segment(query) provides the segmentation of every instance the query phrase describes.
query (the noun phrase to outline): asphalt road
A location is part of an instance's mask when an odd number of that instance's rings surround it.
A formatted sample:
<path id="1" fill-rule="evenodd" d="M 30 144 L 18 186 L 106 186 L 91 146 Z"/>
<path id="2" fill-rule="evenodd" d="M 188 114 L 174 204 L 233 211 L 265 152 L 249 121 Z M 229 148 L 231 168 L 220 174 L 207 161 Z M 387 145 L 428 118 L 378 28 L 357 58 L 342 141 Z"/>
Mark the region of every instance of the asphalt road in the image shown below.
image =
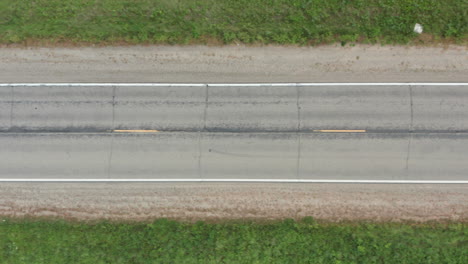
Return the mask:
<path id="1" fill-rule="evenodd" d="M 212 128 L 224 129 L 237 122 L 255 130 L 280 125 L 294 131 L 275 133 L 295 137 L 294 127 L 301 121 L 301 135 L 317 138 L 307 147 L 301 147 L 300 177 L 315 177 L 324 175 L 306 175 L 306 166 L 338 171 L 357 160 L 363 168 L 375 168 L 392 160 L 390 172 L 401 172 L 393 178 L 404 178 L 415 172 L 416 161 L 425 162 L 426 170 L 442 179 L 448 176 L 447 169 L 463 168 L 462 160 L 466 160 L 462 139 L 446 139 L 444 131 L 452 135 L 460 124 L 466 126 L 466 95 L 462 86 L 456 91 L 449 91 L 450 87 L 425 87 L 434 91 L 422 96 L 423 88 L 413 89 L 413 126 L 419 125 L 419 131 L 410 133 L 411 116 L 410 91 L 406 85 L 391 93 L 379 87 L 372 97 L 352 96 L 354 89 L 335 87 L 341 100 L 329 96 L 318 98 L 308 108 L 303 103 L 312 102 L 315 96 L 300 101 L 303 112 L 296 111 L 293 95 L 286 96 L 295 106 L 285 107 L 275 113 L 255 111 L 246 102 L 223 112 L 211 103 L 207 109 L 207 123 L 201 124 L 202 108 L 179 103 L 189 99 L 203 106 L 205 91 L 199 97 L 165 94 L 175 106 L 163 108 L 161 95 L 155 96 L 161 89 L 148 89 L 148 93 L 136 93 L 136 86 L 129 90 L 132 98 L 121 97 L 126 88 L 116 87 L 116 103 L 112 104 L 107 91 L 101 100 L 96 93 L 107 89 L 90 89 L 91 99 L 101 102 L 100 107 L 79 103 L 79 96 L 65 93 L 78 88 L 63 87 L 56 92 L 51 89 L 29 98 L 29 104 L 24 96 L 32 94 L 32 90 L 21 96 L 17 91 L 30 88 L 0 88 L 0 178 L 78 177 L 71 168 L 85 175 L 88 166 L 88 177 L 106 177 L 106 171 L 117 179 L 117 161 L 156 167 L 156 159 L 149 159 L 156 151 L 156 139 L 195 134 L 189 128 L 205 128 L 195 154 L 202 153 L 200 166 L 207 172 L 214 172 L 208 157 L 224 158 L 238 162 L 226 165 L 224 171 L 249 170 L 262 158 L 250 158 L 254 146 L 260 147 L 260 140 L 249 149 L 251 141 L 239 140 L 239 135 L 214 146 L 207 138 L 233 135 L 234 131 L 208 132 Z M 359 184 L 217 183 L 200 182 L 188 183 L 98 183 L 74 183 L 0 182 L 0 216 L 17 217 L 53 217 L 84 220 L 110 219 L 115 220 L 151 220 L 162 217 L 187 220 L 266 219 L 300 218 L 306 216 L 327 220 L 416 221 L 468 221 L 468 184 Z M 124 82 L 169 83 L 192 82 L 198 83 L 299 82 L 468 82 L 468 70 L 466 46 L 425 47 L 356 45 L 352 47 L 329 46 L 311 47 L 249 47 L 235 46 L 220 47 L 206 46 L 53 47 L 1 47 L 0 52 L 0 82 Z M 314 134 L 304 128 L 310 119 L 312 129 L 327 127 L 342 128 L 382 128 L 373 134 Z M 172 133 L 142 134 L 119 134 L 106 131 L 118 126 L 122 128 L 148 128 L 173 129 Z M 104 163 L 100 173 L 90 174 L 104 160 L 109 161 L 110 147 L 99 140 L 111 138 L 116 150 L 125 145 L 127 158 L 121 160 L 122 153 L 113 152 L 110 171 Z M 52 131 L 66 133 L 66 127 L 71 127 L 78 139 L 58 146 L 48 143 L 63 140 L 72 133 L 54 135 Z M 244 119 L 226 118 L 220 122 L 213 119 L 231 114 L 238 118 L 243 111 Z M 380 139 L 381 144 L 371 136 L 382 137 L 386 132 L 394 136 L 393 140 Z M 297 154 L 297 146 L 290 145 L 284 152 Z M 60 162 L 75 165 L 60 171 Z M 191 177 L 198 177 L 198 164 L 189 163 L 197 170 Z M 266 133 L 249 131 L 256 138 Z M 143 104 L 144 100 L 161 103 L 158 108 L 155 103 Z M 271 158 L 270 166 L 282 165 Z M 257 122 L 262 115 L 271 121 Z M 101 147 L 99 156 L 95 151 L 97 143 Z M 406 175 L 406 158 L 409 152 L 408 171 Z M 259 105 L 272 105 L 278 99 Z M 424 179 L 426 173 L 420 173 L 417 179 Z M 282 146 L 276 141 L 267 146 Z M 270 157 L 286 154 L 268 153 Z M 114 126 L 109 118 L 114 114 Z M 159 150 L 168 157 L 170 152 Z M 45 173 L 56 170 L 61 174 Z M 125 107 L 123 101 L 133 102 Z M 83 101 L 92 101 L 83 95 Z M 299 143 L 291 139 L 288 144 Z M 89 163 L 79 162 L 80 157 Z M 286 171 L 292 170 L 289 162 Z M 79 133 L 78 128 L 87 128 Z"/>
<path id="2" fill-rule="evenodd" d="M 307 179 L 370 180 L 467 180 L 468 162 L 467 164 L 468 135 L 455 133 L 433 134 L 418 133 L 410 135 L 402 133 L 349 133 L 344 134 L 312 133 L 308 134 L 282 133 L 211 133 L 163 132 L 152 134 L 70 133 L 29 133 L 17 134 L 3 133 L 0 137 L 0 173 L 3 178 L 110 179 L 149 179 L 153 178 L 172 179 Z"/>
<path id="3" fill-rule="evenodd" d="M 203 84 L 181 85 L 87 85 L 83 86 L 49 85 L 5 85 L 0 86 L 0 178 L 5 179 L 172 179 L 320 179 L 337 180 L 419 180 L 468 181 L 468 84 L 450 85 L 335 85 L 325 84 L 295 85 L 207 85 Z"/>

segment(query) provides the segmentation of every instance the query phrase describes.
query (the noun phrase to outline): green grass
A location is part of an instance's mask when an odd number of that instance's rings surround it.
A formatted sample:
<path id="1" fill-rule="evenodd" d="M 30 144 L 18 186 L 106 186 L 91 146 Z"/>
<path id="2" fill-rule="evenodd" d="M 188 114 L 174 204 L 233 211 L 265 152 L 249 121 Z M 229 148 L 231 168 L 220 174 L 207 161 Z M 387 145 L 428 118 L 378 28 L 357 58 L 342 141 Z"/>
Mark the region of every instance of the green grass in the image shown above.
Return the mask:
<path id="1" fill-rule="evenodd" d="M 462 0 L 218 0 L 33 0 L 0 0 L 0 43 L 25 43 L 37 41 L 76 43 L 101 43 L 106 44 L 131 43 L 167 43 L 171 44 L 208 43 L 226 43 L 295 44 L 304 45 L 337 42 L 344 44 L 353 42 L 374 43 L 408 43 L 420 39 L 412 30 L 416 22 L 422 24 L 426 34 L 423 40 L 466 43 L 468 32 L 468 0 Z"/>
<path id="2" fill-rule="evenodd" d="M 463 264 L 468 263 L 468 227 L 461 223 L 437 224 L 362 223 L 318 223 L 310 217 L 301 221 L 285 220 L 281 222 L 258 223 L 254 222 L 196 223 L 185 223 L 162 219 L 149 223 L 120 223 L 102 222 L 90 224 L 75 222 L 36 220 L 0 220 L 0 263 L 48 263 L 114 263 L 290 263 L 399 263 L 422 263 L 427 264 L 458 263 Z"/>

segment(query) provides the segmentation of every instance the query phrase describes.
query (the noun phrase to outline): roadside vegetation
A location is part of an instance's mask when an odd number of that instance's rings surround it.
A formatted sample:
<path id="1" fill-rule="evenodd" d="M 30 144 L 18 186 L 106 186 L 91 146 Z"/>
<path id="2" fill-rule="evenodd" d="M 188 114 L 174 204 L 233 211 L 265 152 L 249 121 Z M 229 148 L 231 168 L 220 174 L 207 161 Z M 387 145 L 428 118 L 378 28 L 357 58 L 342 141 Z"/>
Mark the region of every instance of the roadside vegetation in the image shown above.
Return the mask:
<path id="1" fill-rule="evenodd" d="M 111 44 L 228 44 L 236 43 L 257 44 L 287 44 L 310 45 L 339 42 L 343 45 L 350 43 L 374 43 L 391 44 L 447 42 L 451 43 L 466 44 L 468 33 L 468 9 L 467 0 L 262 0 L 82 0 L 0 0 L 0 44 L 48 44 L 52 43 Z M 418 35 L 412 31 L 416 22 L 424 26 L 424 34 Z"/>
<path id="2" fill-rule="evenodd" d="M 89 223 L 60 221 L 4 219 L 0 221 L 0 259 L 2 263 L 93 263 L 250 263 L 399 263 L 438 263 L 468 263 L 468 227 L 462 223 L 429 224 L 393 223 L 320 223 L 309 217 L 299 221 L 289 220 L 262 223 L 254 222 L 186 223 L 163 219 L 148 223 L 123 223 L 109 222 Z"/>

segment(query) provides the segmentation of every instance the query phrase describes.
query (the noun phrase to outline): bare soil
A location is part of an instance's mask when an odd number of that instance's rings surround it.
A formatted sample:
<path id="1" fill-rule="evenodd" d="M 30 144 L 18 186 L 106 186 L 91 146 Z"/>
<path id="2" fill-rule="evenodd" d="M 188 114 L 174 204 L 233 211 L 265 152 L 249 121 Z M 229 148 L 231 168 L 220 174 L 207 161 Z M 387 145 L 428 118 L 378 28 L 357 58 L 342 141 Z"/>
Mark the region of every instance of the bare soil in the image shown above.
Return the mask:
<path id="1" fill-rule="evenodd" d="M 289 47 L 279 46 L 250 47 L 240 46 L 133 46 L 107 47 L 48 47 L 16 48 L 6 47 L 0 48 L 0 82 L 412 82 L 468 82 L 468 47 L 450 45 L 437 47 L 417 46 L 383 46 L 357 45 L 353 47 L 329 46 L 307 47 Z"/>
<path id="2" fill-rule="evenodd" d="M 40 217 L 90 221 L 103 219 L 114 220 L 148 221 L 157 218 L 167 218 L 188 221 L 204 220 L 211 221 L 239 219 L 264 220 L 290 218 L 299 219 L 305 216 L 311 216 L 317 219 L 329 221 L 353 221 L 357 220 L 376 221 L 414 221 L 419 222 L 436 221 L 440 222 L 453 221 L 468 222 L 468 185 L 406 185 L 350 184 L 262 184 L 196 183 L 186 184 L 176 183 L 140 184 L 75 184 L 1 183 L 0 188 L 0 215 L 12 217 Z"/>

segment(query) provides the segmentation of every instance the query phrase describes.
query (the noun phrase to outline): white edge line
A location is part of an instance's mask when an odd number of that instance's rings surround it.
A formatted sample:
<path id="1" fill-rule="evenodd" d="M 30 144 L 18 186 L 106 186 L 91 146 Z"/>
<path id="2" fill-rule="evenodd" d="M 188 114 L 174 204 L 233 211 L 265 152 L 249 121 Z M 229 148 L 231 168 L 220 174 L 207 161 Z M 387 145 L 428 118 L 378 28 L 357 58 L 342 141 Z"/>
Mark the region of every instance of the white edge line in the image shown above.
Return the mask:
<path id="1" fill-rule="evenodd" d="M 146 182 L 247 182 L 270 183 L 354 183 L 397 184 L 468 184 L 468 180 L 438 181 L 440 180 L 339 180 L 317 179 L 50 179 L 52 178 L 44 179 L 16 179 L 12 178 L 10 179 L 0 179 L 0 182 L 72 182 Z"/>
<path id="2" fill-rule="evenodd" d="M 409 86 L 466 86 L 468 83 L 416 83 L 409 82 L 405 83 L 204 83 L 206 84 L 200 83 L 0 83 L 0 87 L 58 87 L 89 87 L 93 86 L 104 87 L 134 87 L 132 86 L 141 87 L 183 87 L 273 87 L 296 86 Z"/>

